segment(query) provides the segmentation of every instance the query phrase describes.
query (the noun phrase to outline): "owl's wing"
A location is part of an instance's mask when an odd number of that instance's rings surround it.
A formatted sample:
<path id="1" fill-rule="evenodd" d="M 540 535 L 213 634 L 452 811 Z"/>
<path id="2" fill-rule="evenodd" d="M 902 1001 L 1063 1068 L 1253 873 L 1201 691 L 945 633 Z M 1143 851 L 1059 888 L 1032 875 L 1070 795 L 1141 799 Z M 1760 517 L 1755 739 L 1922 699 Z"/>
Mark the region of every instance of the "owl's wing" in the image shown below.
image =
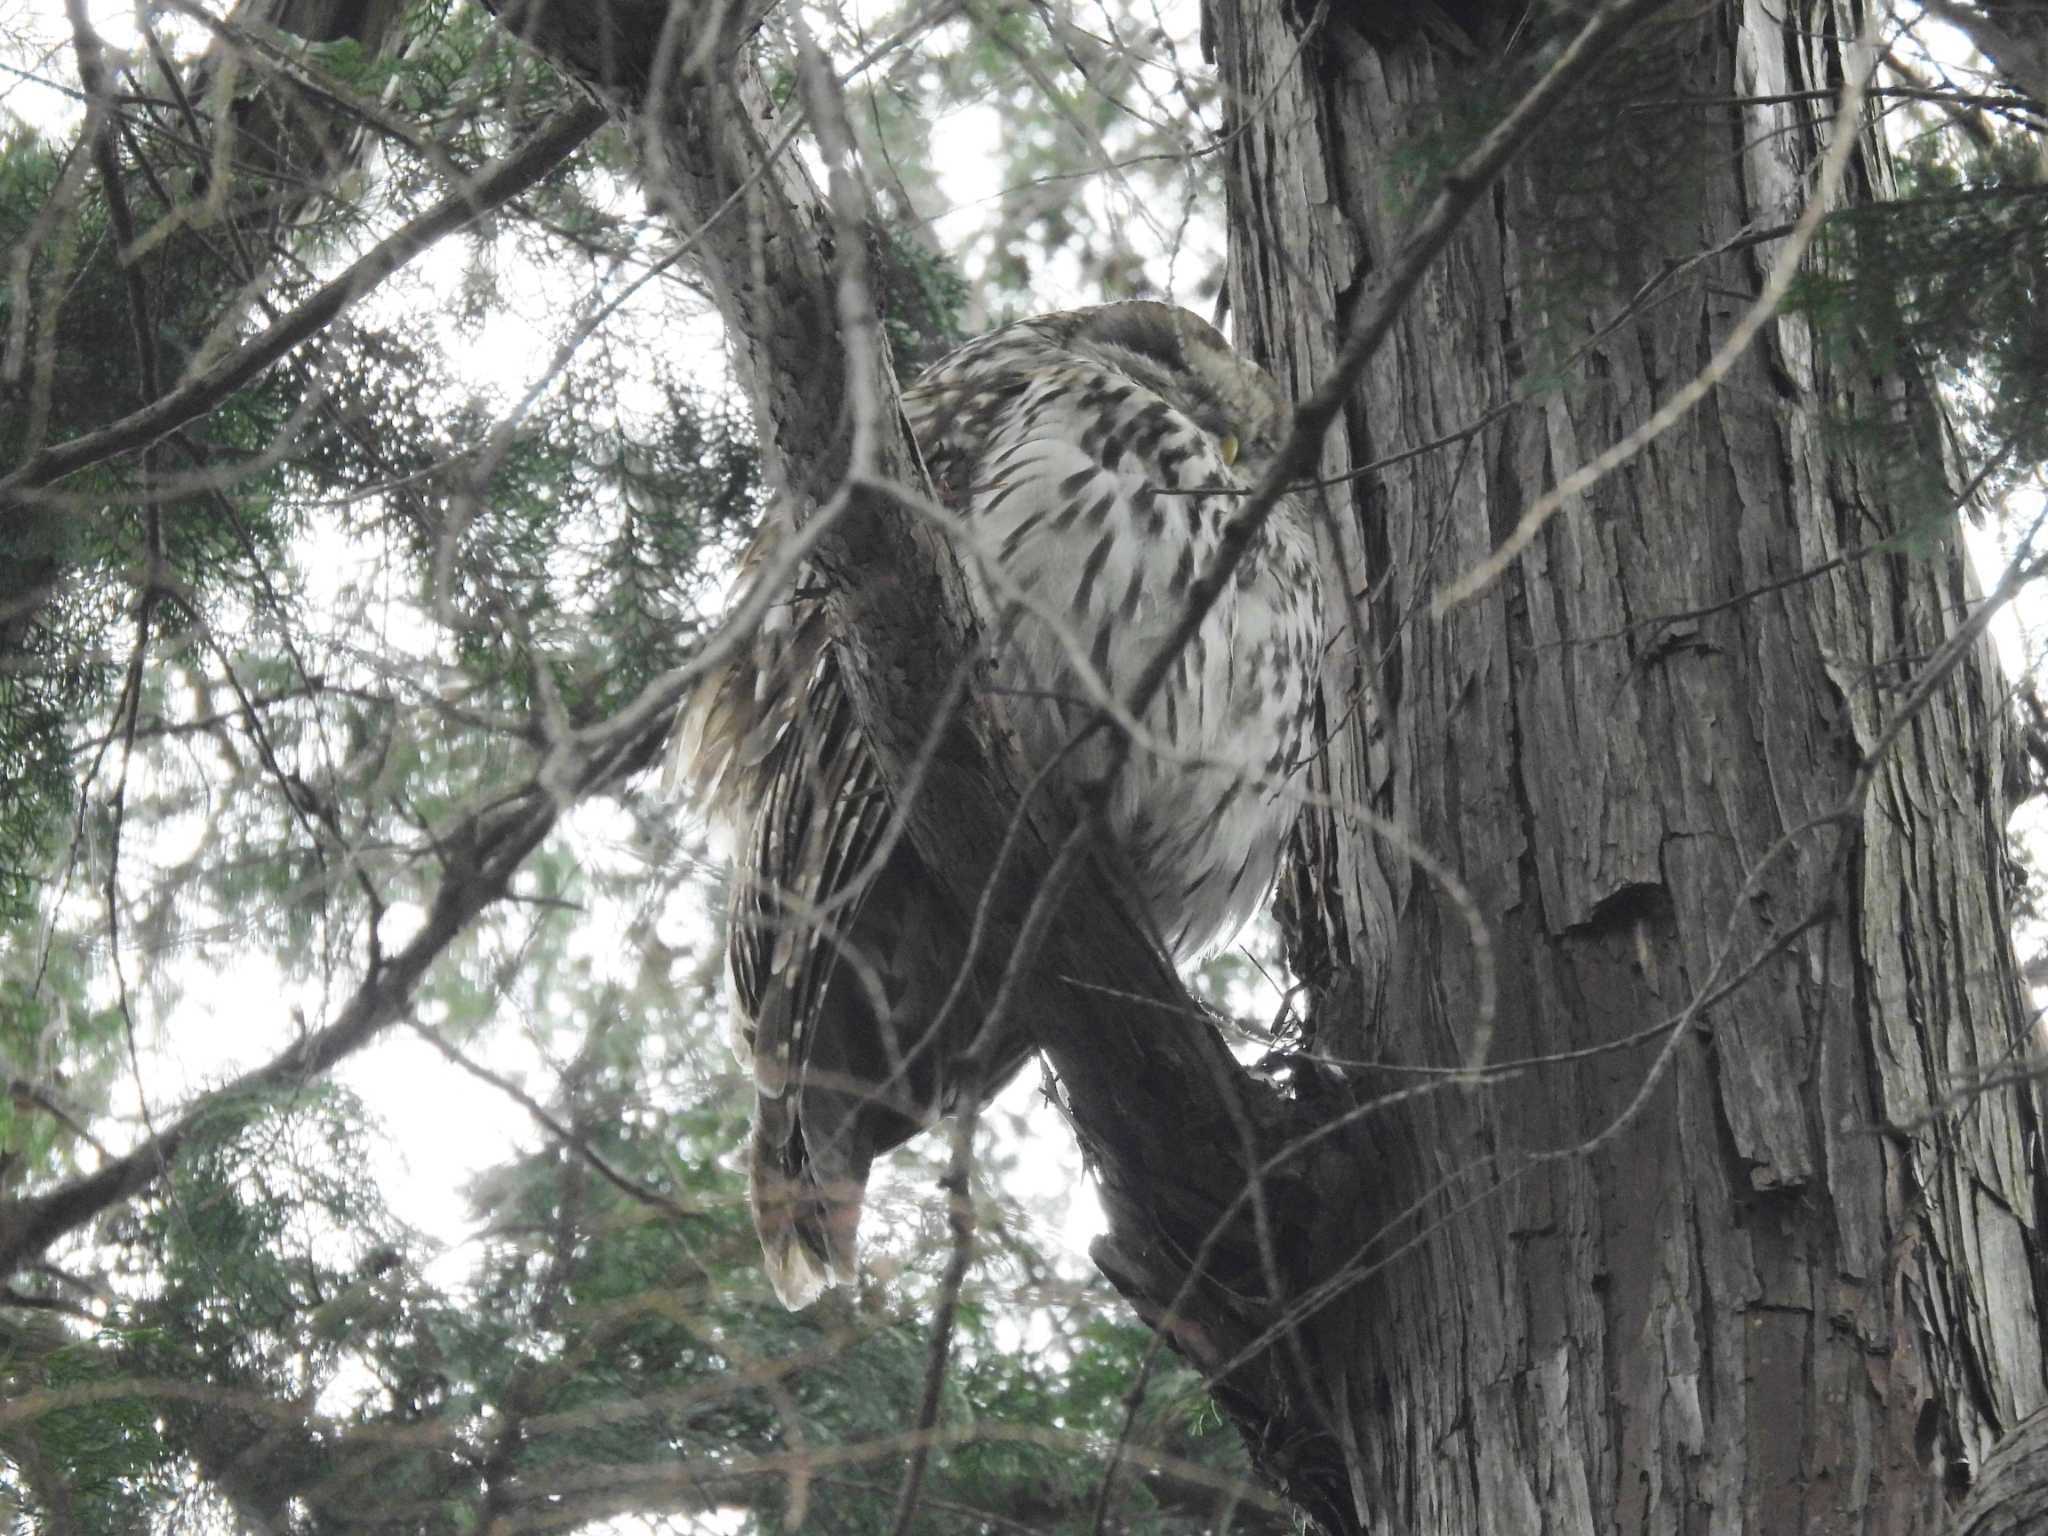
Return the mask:
<path id="1" fill-rule="evenodd" d="M 946 957 L 957 954 L 930 875 L 905 840 L 889 841 L 892 805 L 854 720 L 822 602 L 800 596 L 769 611 L 744 662 L 710 677 L 685 708 L 674 747 L 677 764 L 732 840 L 735 868 L 727 953 L 734 1052 L 752 1068 L 757 1094 L 750 1160 L 750 1199 L 770 1281 L 787 1307 L 802 1308 L 830 1284 L 853 1279 L 866 1177 L 874 1157 L 930 1124 L 949 1106 L 946 1042 L 922 1040 L 952 976 Z M 963 1007 L 953 1029 L 971 1029 L 976 1013 Z"/>

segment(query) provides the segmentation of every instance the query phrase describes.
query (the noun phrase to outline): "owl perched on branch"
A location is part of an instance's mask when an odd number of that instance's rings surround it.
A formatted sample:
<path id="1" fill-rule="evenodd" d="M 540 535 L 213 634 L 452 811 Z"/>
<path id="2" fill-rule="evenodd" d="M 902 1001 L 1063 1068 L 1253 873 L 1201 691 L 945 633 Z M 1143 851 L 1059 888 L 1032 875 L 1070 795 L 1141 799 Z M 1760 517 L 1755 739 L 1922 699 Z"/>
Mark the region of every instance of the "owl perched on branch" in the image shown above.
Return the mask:
<path id="1" fill-rule="evenodd" d="M 960 958 L 944 893 L 906 837 L 892 835 L 893 796 L 855 723 L 825 605 L 797 582 L 787 602 L 771 606 L 743 662 L 709 678 L 683 713 L 675 762 L 733 843 L 736 867 L 728 954 L 735 1048 L 757 1079 L 750 1193 L 771 1282 L 792 1309 L 853 1274 L 863 1190 L 873 1158 L 935 1122 L 971 1091 L 957 1066 L 982 1024 L 972 1007 L 944 1007 Z M 1170 636 L 1228 521 L 1275 451 L 1289 410 L 1273 381 L 1193 314 L 1158 302 L 1128 302 L 1027 319 L 977 338 L 937 364 L 904 394 L 904 410 L 942 506 L 961 526 L 957 540 L 1007 722 L 1030 770 L 1048 766 L 1052 803 L 1067 810 L 1114 765 L 1113 735 L 1090 727 L 1104 695 L 1121 700 Z M 1187 960 L 1230 937 L 1265 896 L 1296 808 L 1287 791 L 1306 751 L 1323 635 L 1319 573 L 1306 509 L 1285 498 L 1172 668 L 1105 797 L 1111 852 L 1168 951 Z M 1015 1025 L 982 1042 L 977 1086 L 991 1092 L 1030 1055 L 1029 1030 Z"/>

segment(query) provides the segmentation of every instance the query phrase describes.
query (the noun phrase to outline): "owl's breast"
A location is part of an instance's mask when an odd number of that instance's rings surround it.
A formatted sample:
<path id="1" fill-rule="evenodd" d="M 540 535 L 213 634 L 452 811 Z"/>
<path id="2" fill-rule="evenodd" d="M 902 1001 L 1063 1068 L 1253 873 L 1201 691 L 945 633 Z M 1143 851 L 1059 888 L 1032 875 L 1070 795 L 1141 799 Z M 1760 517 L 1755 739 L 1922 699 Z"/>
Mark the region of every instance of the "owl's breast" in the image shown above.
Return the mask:
<path id="1" fill-rule="evenodd" d="M 1009 717 L 1032 766 L 1054 763 L 1054 789 L 1070 793 L 1097 783 L 1114 761 L 1113 739 L 1101 731 L 1073 745 L 1106 702 L 1121 712 L 1147 665 L 1169 641 L 1247 488 L 1226 463 L 1216 441 L 1151 393 L 1105 370 L 1071 364 L 1040 371 L 974 423 L 972 463 L 949 462 L 941 472 L 962 506 L 966 566 L 984 610 Z M 1269 889 L 1296 806 L 1290 793 L 1306 748 L 1322 639 L 1320 588 L 1311 532 L 1297 503 L 1276 506 L 1229 584 L 1179 653 L 1137 726 L 1107 805 L 1110 829 L 1169 948 L 1186 959 L 1234 934 Z"/>

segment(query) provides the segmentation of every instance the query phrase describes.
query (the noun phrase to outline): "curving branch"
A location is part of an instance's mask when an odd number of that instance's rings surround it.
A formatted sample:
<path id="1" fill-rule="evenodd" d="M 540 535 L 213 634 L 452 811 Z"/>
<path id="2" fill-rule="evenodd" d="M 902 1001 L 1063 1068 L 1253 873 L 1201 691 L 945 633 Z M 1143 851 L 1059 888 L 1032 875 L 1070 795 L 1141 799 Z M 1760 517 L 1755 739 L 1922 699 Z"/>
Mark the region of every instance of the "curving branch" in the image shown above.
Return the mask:
<path id="1" fill-rule="evenodd" d="M 573 7 L 505 0 L 494 8 L 505 26 L 599 94 L 632 129 L 649 197 L 694 238 L 727 329 L 771 477 L 796 520 L 826 519 L 810 559 L 829 581 L 846 676 L 870 746 L 896 784 L 922 756 L 920 792 L 900 809 L 911 842 L 946 883 L 956 931 L 933 938 L 967 955 L 969 927 L 982 924 L 968 994 L 986 1001 L 1005 987 L 1059 1072 L 1070 1117 L 1099 1182 L 1112 1233 L 1099 1261 L 1197 1363 L 1227 1360 L 1260 1335 L 1284 1299 L 1266 1294 L 1256 1236 L 1242 1215 L 1212 1248 L 1203 1280 L 1188 1287 L 1188 1260 L 1269 1154 L 1293 1138 L 1295 1110 L 1271 1085 L 1244 1072 L 1105 878 L 1075 880 L 1047 913 L 1032 910 L 1064 830 L 1033 821 L 1028 783 L 984 697 L 958 698 L 957 675 L 973 672 L 979 643 L 954 553 L 905 487 L 923 485 L 922 469 L 896 409 L 897 385 L 882 351 L 850 345 L 841 323 L 834 214 L 797 160 L 772 157 L 776 115 L 740 44 L 747 18 L 730 14 L 719 40 L 677 35 L 664 3 Z M 1223 1385 L 1270 1418 L 1303 1397 L 1276 1353 L 1264 1352 Z M 1026 928 L 1046 927 L 1037 965 L 1004 974 Z M 1319 1203 L 1300 1189 L 1272 1204 L 1302 1213 Z M 948 720 L 938 751 L 929 746 L 933 720 Z M 1174 1296 L 1185 1297 L 1175 1318 L 1161 1316 Z M 1190 1144 L 1215 1153 L 1188 1159 Z M 684 67 L 701 50 L 706 67 Z"/>
<path id="2" fill-rule="evenodd" d="M 2041 1529 L 2048 1520 L 2048 1410 L 2040 1410 L 2018 1424 L 1988 1456 L 1955 1521 L 1956 1536 L 2021 1536 Z"/>

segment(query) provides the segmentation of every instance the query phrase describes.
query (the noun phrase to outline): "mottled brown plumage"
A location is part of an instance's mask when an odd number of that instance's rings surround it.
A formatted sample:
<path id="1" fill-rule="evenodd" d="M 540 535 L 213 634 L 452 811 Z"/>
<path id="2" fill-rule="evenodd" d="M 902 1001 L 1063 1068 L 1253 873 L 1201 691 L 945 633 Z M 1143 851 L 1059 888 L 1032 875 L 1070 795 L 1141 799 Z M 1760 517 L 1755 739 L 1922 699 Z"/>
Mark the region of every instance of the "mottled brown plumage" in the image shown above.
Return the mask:
<path id="1" fill-rule="evenodd" d="M 872 1159 L 954 1108 L 963 1086 L 949 1069 L 978 1027 L 972 1009 L 955 1009 L 938 1040 L 924 1038 L 953 977 L 936 886 L 905 839 L 888 840 L 891 797 L 854 724 L 824 606 L 798 586 L 763 622 L 745 659 L 706 681 L 678 730 L 676 760 L 735 843 L 735 881 L 729 956 L 735 1047 L 757 1078 L 752 1197 L 770 1276 L 784 1302 L 797 1307 L 853 1273 L 861 1195 Z M 1287 410 L 1275 384 L 1187 311 L 1143 301 L 1038 317 L 988 333 L 940 362 L 904 394 L 904 408 L 942 503 L 965 524 L 961 555 L 991 643 L 1003 709 L 1030 766 L 1051 763 L 1054 799 L 1101 779 L 1113 747 L 1103 732 L 1070 746 L 1097 713 L 1098 689 L 1122 699 L 1171 631 L 1229 516 L 1272 453 Z M 1270 886 L 1294 808 L 1285 791 L 1304 751 L 1322 640 L 1320 585 L 1306 510 L 1284 499 L 1143 717 L 1145 734 L 1114 779 L 1106 813 L 1116 851 L 1167 948 L 1185 960 L 1228 938 Z M 1030 1052 L 1015 1033 L 991 1043 L 985 1087 L 1000 1083 Z M 766 542 L 749 553 L 746 581 L 768 566 Z"/>

